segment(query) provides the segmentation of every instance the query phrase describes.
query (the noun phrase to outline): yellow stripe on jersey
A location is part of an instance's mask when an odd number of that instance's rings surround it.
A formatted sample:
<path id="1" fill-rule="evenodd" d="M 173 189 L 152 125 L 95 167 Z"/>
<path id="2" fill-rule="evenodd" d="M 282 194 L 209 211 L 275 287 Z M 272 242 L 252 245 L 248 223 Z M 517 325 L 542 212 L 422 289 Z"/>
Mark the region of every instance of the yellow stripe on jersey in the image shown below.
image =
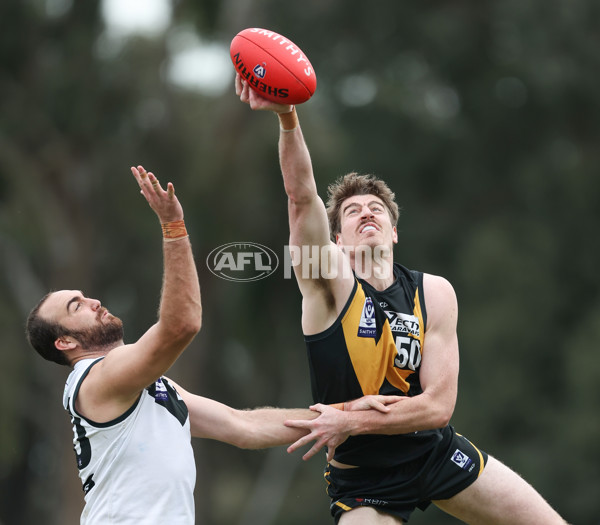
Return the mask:
<path id="1" fill-rule="evenodd" d="M 379 340 L 376 344 L 375 338 L 358 336 L 358 329 L 366 297 L 362 287 L 359 283 L 354 297 L 347 311 L 342 320 L 342 326 L 347 349 L 355 372 L 364 395 L 378 394 L 385 377 L 392 386 L 407 394 L 410 386 L 406 379 L 415 371 L 395 367 L 394 362 L 397 352 L 394 336 L 390 327 L 388 318 L 384 323 Z M 422 314 L 417 290 L 414 313 L 419 318 L 420 332 L 418 337 L 423 344 L 423 329 Z M 417 337 L 410 334 L 411 337 Z"/>

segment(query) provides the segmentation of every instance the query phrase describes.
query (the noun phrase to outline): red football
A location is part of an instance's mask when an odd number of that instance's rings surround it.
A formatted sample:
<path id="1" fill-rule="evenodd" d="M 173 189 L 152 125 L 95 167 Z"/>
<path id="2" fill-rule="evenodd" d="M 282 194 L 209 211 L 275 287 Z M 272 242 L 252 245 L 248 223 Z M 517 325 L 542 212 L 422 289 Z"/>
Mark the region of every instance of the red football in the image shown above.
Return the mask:
<path id="1" fill-rule="evenodd" d="M 314 94 L 316 87 L 316 75 L 311 64 L 300 48 L 288 39 L 273 31 L 257 28 L 249 28 L 240 32 L 233 38 L 230 48 L 230 55 L 235 68 L 242 78 L 248 82 L 250 87 L 269 100 L 283 104 L 299 104 L 305 102 Z"/>

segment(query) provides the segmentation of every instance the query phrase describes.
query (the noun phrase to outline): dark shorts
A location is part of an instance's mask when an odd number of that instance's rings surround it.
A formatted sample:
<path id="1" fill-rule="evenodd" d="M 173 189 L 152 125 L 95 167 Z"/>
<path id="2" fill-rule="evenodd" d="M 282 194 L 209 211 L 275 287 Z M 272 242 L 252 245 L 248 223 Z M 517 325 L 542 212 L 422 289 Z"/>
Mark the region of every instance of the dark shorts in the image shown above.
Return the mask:
<path id="1" fill-rule="evenodd" d="M 331 499 L 331 513 L 337 523 L 341 515 L 345 512 L 361 506 L 369 506 L 407 521 L 416 507 L 424 511 L 433 500 L 449 499 L 473 483 L 482 472 L 488 458 L 487 454 L 476 447 L 466 438 L 456 433 L 452 430 L 450 434 L 431 452 L 425 456 L 401 465 L 388 468 L 376 468 L 362 467 L 342 469 L 327 465 L 324 475 L 328 485 L 327 492 Z"/>

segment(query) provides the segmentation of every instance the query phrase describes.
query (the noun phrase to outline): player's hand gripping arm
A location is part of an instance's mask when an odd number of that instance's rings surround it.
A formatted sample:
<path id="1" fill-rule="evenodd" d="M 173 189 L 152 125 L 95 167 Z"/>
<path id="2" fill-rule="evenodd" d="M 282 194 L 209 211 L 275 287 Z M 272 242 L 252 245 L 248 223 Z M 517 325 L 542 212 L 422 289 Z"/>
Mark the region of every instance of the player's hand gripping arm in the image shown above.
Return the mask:
<path id="1" fill-rule="evenodd" d="M 286 420 L 309 421 L 319 417 L 319 411 L 308 409 L 289 409 L 265 407 L 248 410 L 238 410 L 213 400 L 190 393 L 169 379 L 188 407 L 192 436 L 217 440 L 231 444 L 240 448 L 259 449 L 292 443 L 309 434 L 309 430 L 285 425 Z M 344 404 L 346 410 L 369 410 L 389 412 L 390 405 L 402 399 L 396 396 L 366 396 Z M 342 437 L 337 435 L 331 437 L 321 434 L 303 442 L 305 444 L 313 440 L 318 440 L 311 450 L 310 457 L 324 446 L 332 447 L 332 450 L 346 439 L 347 435 Z M 330 410 L 339 411 L 332 406 Z"/>
<path id="2" fill-rule="evenodd" d="M 164 190 L 156 177 L 140 166 L 131 170 L 143 195 L 163 226 L 174 224 L 179 230 L 174 239 L 165 238 L 163 244 L 164 267 L 161 298 L 157 322 L 135 343 L 114 348 L 99 364 L 92 368 L 88 378 L 84 383 L 89 394 L 87 400 L 100 404 L 108 399 L 115 405 L 130 406 L 142 390 L 167 371 L 201 328 L 201 306 L 199 282 L 190 243 L 183 225 L 184 213 L 171 182 Z"/>

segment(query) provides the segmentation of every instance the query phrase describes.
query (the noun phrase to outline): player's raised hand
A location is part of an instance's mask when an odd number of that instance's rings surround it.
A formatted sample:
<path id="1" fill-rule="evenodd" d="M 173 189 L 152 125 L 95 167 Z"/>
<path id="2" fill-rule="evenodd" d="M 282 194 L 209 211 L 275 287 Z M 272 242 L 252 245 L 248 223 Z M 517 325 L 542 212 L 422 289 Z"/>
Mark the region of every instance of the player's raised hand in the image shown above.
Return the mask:
<path id="1" fill-rule="evenodd" d="M 147 172 L 142 165 L 135 167 L 131 167 L 132 173 L 136 179 L 140 187 L 140 191 L 158 217 L 161 223 L 165 223 L 182 220 L 184 217 L 183 209 L 176 195 L 173 184 L 169 182 L 166 189 L 163 189 L 159 181 L 152 172 Z"/>
<path id="2" fill-rule="evenodd" d="M 235 90 L 241 101 L 249 105 L 253 110 L 272 111 L 278 113 L 288 113 L 292 111 L 293 106 L 288 104 L 279 104 L 268 100 L 249 87 L 248 83 L 240 77 L 240 75 L 236 73 L 235 82 Z"/>

